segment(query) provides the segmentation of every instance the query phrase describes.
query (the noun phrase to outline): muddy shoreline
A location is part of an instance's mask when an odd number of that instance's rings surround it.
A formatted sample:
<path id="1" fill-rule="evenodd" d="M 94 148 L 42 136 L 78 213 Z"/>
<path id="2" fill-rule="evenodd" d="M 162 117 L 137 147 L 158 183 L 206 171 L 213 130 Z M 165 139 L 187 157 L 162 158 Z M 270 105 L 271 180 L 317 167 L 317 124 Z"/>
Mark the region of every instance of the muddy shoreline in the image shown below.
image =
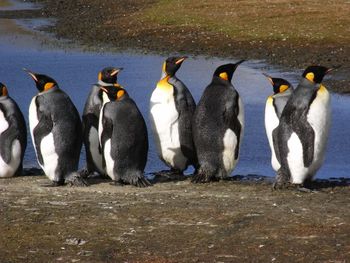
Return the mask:
<path id="1" fill-rule="evenodd" d="M 158 4 L 153 0 L 131 1 L 125 0 L 119 1 L 117 5 L 113 5 L 107 0 L 94 1 L 90 0 L 73 2 L 66 0 L 57 1 L 43 0 L 31 0 L 31 2 L 38 3 L 43 7 L 39 10 L 30 10 L 0 11 L 0 18 L 33 18 L 38 17 L 55 18 L 57 22 L 54 26 L 47 26 L 42 30 L 53 33 L 56 37 L 71 40 L 89 49 L 105 51 L 110 50 L 134 50 L 147 53 L 161 53 L 165 55 L 177 53 L 192 55 L 201 55 L 228 58 L 261 59 L 268 63 L 297 71 L 301 71 L 310 64 L 322 64 L 330 67 L 341 65 L 342 67 L 333 74 L 331 79 L 326 81 L 326 85 L 333 91 L 340 93 L 350 93 L 350 44 L 347 39 L 343 40 L 341 35 L 338 39 L 324 39 L 320 41 L 301 37 L 291 40 L 286 39 L 276 40 L 268 38 L 262 39 L 251 37 L 238 39 L 229 33 L 214 32 L 198 25 L 194 26 L 190 24 L 176 26 L 170 23 L 157 23 L 141 16 L 142 12 L 147 11 L 149 7 Z M 219 14 L 216 19 L 221 19 Z"/>

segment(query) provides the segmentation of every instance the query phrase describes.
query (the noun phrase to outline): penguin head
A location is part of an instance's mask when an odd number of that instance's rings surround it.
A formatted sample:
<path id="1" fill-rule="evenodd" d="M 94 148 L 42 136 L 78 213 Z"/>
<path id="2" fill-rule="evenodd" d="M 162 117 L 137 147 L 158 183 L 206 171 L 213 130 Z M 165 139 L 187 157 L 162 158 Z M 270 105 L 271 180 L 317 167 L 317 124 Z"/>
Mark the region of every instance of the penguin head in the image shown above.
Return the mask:
<path id="1" fill-rule="evenodd" d="M 8 95 L 8 91 L 6 86 L 2 83 L 0 81 L 0 97 L 6 97 Z"/>
<path id="2" fill-rule="evenodd" d="M 120 71 L 124 69 L 122 68 L 107 67 L 98 73 L 98 80 L 105 83 L 112 84 L 117 83 L 117 76 Z"/>
<path id="3" fill-rule="evenodd" d="M 226 81 L 227 81 L 231 82 L 233 74 L 238 66 L 240 64 L 246 60 L 240 60 L 240 61 L 234 64 L 234 63 L 225 64 L 218 67 L 215 71 L 213 77 L 217 77 Z"/>
<path id="4" fill-rule="evenodd" d="M 53 79 L 50 77 L 46 75 L 34 73 L 26 69 L 24 69 L 33 79 L 35 81 L 37 89 L 41 92 L 47 91 L 56 86 L 57 86 L 57 82 Z"/>
<path id="5" fill-rule="evenodd" d="M 106 93 L 110 101 L 113 101 L 120 100 L 126 96 L 128 95 L 126 91 L 122 86 L 118 84 L 114 84 L 113 86 L 101 86 L 101 90 Z"/>
<path id="6" fill-rule="evenodd" d="M 293 86 L 286 80 L 281 78 L 274 78 L 265 74 L 264 74 L 272 85 L 273 87 L 274 94 L 277 94 L 282 93 L 286 91 Z"/>
<path id="7" fill-rule="evenodd" d="M 164 61 L 162 71 L 162 76 L 174 76 L 177 71 L 180 67 L 184 60 L 188 58 L 187 56 L 182 56 L 184 57 L 170 57 L 165 60 L 167 61 Z"/>
<path id="8" fill-rule="evenodd" d="M 317 66 L 313 65 L 315 66 L 310 66 L 306 68 L 302 75 L 305 78 L 314 83 L 319 84 L 321 83 L 325 75 L 335 69 L 336 68 L 329 68 L 322 66 Z"/>

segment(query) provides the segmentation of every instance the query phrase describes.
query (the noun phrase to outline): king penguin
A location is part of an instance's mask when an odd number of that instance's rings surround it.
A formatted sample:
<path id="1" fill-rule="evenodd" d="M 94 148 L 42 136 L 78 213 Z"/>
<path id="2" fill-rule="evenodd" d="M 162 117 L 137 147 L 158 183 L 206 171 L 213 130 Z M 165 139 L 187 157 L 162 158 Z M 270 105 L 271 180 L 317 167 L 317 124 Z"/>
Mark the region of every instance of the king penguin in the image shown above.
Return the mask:
<path id="1" fill-rule="evenodd" d="M 293 87 L 287 80 L 280 78 L 274 78 L 264 74 L 267 78 L 273 87 L 274 94 L 268 97 L 266 102 L 265 111 L 265 128 L 269 144 L 271 151 L 271 165 L 276 172 L 281 167 L 277 159 L 275 154 L 272 136 L 274 130 L 278 127 L 280 118 L 283 110 L 285 106 L 293 91 Z"/>
<path id="2" fill-rule="evenodd" d="M 310 66 L 303 72 L 301 80 L 297 87 L 288 101 L 281 115 L 279 126 L 273 133 L 273 139 L 276 156 L 281 166 L 277 173 L 274 188 L 282 187 L 289 182 L 293 184 L 300 185 L 311 181 L 317 171 L 321 166 L 324 160 L 326 145 L 328 137 L 331 119 L 330 95 L 326 88 L 321 83 L 325 75 L 333 70 L 322 66 Z"/>
<path id="3" fill-rule="evenodd" d="M 60 89 L 56 81 L 50 77 L 45 75 L 39 74 L 26 70 L 33 79 L 39 92 L 32 100 L 29 109 L 29 123 L 32 140 L 36 153 L 38 162 L 48 178 L 52 181 L 51 186 L 58 186 L 62 185 L 67 181 L 77 185 L 85 185 L 85 182 L 80 179 L 76 172 L 78 168 L 79 160 L 82 144 L 82 127 L 80 117 L 78 112 L 71 100 L 65 92 Z"/>
<path id="4" fill-rule="evenodd" d="M 84 107 L 82 118 L 83 135 L 86 154 L 86 160 L 87 164 L 85 174 L 87 176 L 95 172 L 99 173 L 101 175 L 105 174 L 102 164 L 102 153 L 99 144 L 98 128 L 100 111 L 103 104 L 103 100 L 101 86 L 112 86 L 117 83 L 117 77 L 118 73 L 123 69 L 121 68 L 107 67 L 98 73 L 98 82 L 92 86 L 92 88 L 89 94 Z"/>
<path id="5" fill-rule="evenodd" d="M 3 83 L 0 83 L 0 178 L 11 177 L 15 175 L 21 175 L 23 166 L 23 159 L 27 143 L 27 133 L 25 121 L 23 115 L 18 106 L 16 102 L 8 95 L 8 91 L 6 87 Z"/>
<path id="6" fill-rule="evenodd" d="M 197 167 L 197 159 L 194 146 L 192 134 L 192 120 L 196 105 L 191 93 L 181 80 L 178 79 L 175 75 L 183 62 L 188 57 L 169 57 L 163 64 L 162 73 L 161 78 L 152 94 L 150 101 L 150 117 L 154 139 L 159 157 L 167 166 L 171 168 L 171 172 L 178 174 L 182 174 L 185 169 L 190 165 Z"/>
<path id="7" fill-rule="evenodd" d="M 99 123 L 100 142 L 103 154 L 103 161 L 106 172 L 111 179 L 117 184 L 129 184 L 140 187 L 145 187 L 151 185 L 144 176 L 144 169 L 146 165 L 148 152 L 148 137 L 146 125 L 144 119 L 135 102 L 129 96 L 125 89 L 118 85 L 113 86 L 100 87 L 108 96 L 110 101 L 105 103 L 102 108 Z"/>
<path id="8" fill-rule="evenodd" d="M 244 60 L 242 60 L 234 64 L 226 64 L 218 67 L 215 71 L 211 82 L 206 88 L 197 106 L 194 116 L 193 131 L 194 141 L 199 163 L 199 172 L 193 176 L 192 182 L 197 183 L 203 183 L 224 178 L 230 175 L 237 163 L 243 134 L 244 124 L 244 113 L 243 104 L 240 97 L 231 82 L 232 76 L 236 69 Z"/>

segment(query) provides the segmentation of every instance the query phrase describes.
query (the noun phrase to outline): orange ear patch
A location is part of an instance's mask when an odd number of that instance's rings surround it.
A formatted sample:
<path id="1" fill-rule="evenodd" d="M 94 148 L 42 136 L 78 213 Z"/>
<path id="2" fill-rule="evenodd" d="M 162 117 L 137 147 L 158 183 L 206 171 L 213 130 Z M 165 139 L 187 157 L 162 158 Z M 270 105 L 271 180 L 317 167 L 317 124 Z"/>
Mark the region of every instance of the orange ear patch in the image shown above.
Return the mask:
<path id="1" fill-rule="evenodd" d="M 45 84 L 44 87 L 44 91 L 46 91 L 52 88 L 55 84 L 53 82 L 49 82 Z"/>
<path id="2" fill-rule="evenodd" d="M 2 96 L 7 96 L 8 95 L 8 91 L 6 87 L 7 86 L 3 86 L 2 92 Z"/>
<path id="3" fill-rule="evenodd" d="M 287 90 L 289 87 L 288 85 L 281 85 L 279 88 L 279 92 L 281 93 Z"/>
<path id="4" fill-rule="evenodd" d="M 228 80 L 228 74 L 225 72 L 223 72 L 219 74 L 219 77 L 225 80 Z"/>
<path id="5" fill-rule="evenodd" d="M 102 80 L 102 73 L 100 71 L 98 74 L 98 80 Z"/>

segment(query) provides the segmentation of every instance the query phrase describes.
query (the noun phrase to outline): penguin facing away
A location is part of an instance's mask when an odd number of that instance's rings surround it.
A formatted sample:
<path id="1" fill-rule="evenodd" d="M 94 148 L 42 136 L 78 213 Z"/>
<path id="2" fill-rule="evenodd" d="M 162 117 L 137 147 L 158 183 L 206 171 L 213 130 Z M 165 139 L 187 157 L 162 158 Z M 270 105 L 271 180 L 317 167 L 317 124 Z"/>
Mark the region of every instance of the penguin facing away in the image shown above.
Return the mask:
<path id="1" fill-rule="evenodd" d="M 101 88 L 108 96 L 110 101 L 103 105 L 99 121 L 99 137 L 103 155 L 103 161 L 106 173 L 117 184 L 129 184 L 140 187 L 146 187 L 151 185 L 144 176 L 144 169 L 146 165 L 148 152 L 148 137 L 146 125 L 144 119 L 135 102 L 131 99 L 126 91 L 120 86 L 106 86 Z"/>
<path id="2" fill-rule="evenodd" d="M 21 175 L 23 166 L 23 159 L 27 143 L 27 135 L 26 124 L 23 115 L 15 101 L 8 95 L 8 91 L 6 87 L 3 83 L 0 83 L 0 178 L 13 177 L 11 176 Z"/>
<path id="3" fill-rule="evenodd" d="M 102 164 L 102 153 L 99 144 L 98 128 L 99 122 L 99 117 L 100 113 L 103 103 L 103 93 L 100 86 L 112 86 L 117 83 L 117 75 L 123 68 L 105 67 L 98 75 L 98 82 L 92 86 L 92 88 L 89 94 L 84 107 L 82 118 L 83 135 L 86 154 L 86 163 L 87 161 L 86 171 L 84 171 L 85 177 L 97 171 L 101 176 L 105 174 Z"/>
<path id="4" fill-rule="evenodd" d="M 191 165 L 197 168 L 197 159 L 194 146 L 192 132 L 192 120 L 196 105 L 194 100 L 190 92 L 183 82 L 176 77 L 176 73 L 183 62 L 188 57 L 170 57 L 163 63 L 162 74 L 161 78 L 152 94 L 150 101 L 150 119 L 152 127 L 153 135 L 159 157 L 174 173 L 181 174 Z"/>
<path id="5" fill-rule="evenodd" d="M 211 82 L 206 88 L 198 104 L 194 115 L 193 130 L 194 141 L 199 163 L 199 172 L 193 176 L 192 182 L 197 183 L 203 183 L 224 178 L 230 175 L 238 162 L 240 146 L 242 139 L 244 127 L 244 113 L 243 104 L 239 95 L 231 83 L 232 76 L 236 69 L 244 60 L 242 60 L 234 64 L 226 64 L 218 67 L 215 71 Z"/>
<path id="6" fill-rule="evenodd" d="M 289 182 L 293 184 L 300 185 L 311 181 L 315 174 L 323 163 L 330 126 L 331 116 L 330 95 L 326 88 L 321 83 L 324 76 L 333 70 L 322 66 L 311 66 L 305 69 L 299 84 L 288 101 L 282 113 L 278 128 L 273 131 L 273 143 L 277 159 L 281 165 L 277 173 L 274 188 L 282 187 Z"/>
<path id="7" fill-rule="evenodd" d="M 276 172 L 281 167 L 275 155 L 274 147 L 273 142 L 272 135 L 273 131 L 277 128 L 279 124 L 279 120 L 283 110 L 288 100 L 293 92 L 293 86 L 289 82 L 284 79 L 280 78 L 274 78 L 264 74 L 267 78 L 273 87 L 274 94 L 268 97 L 266 102 L 265 109 L 265 128 L 269 144 L 271 151 L 271 165 Z"/>
<path id="8" fill-rule="evenodd" d="M 83 186 L 86 184 L 76 173 L 78 166 L 82 143 L 82 126 L 78 111 L 66 93 L 59 88 L 57 82 L 49 76 L 39 74 L 26 70 L 35 82 L 37 88 L 39 93 L 32 99 L 29 110 L 29 123 L 32 140 L 36 153 L 38 162 L 48 178 L 52 181 L 51 186 L 62 186 L 66 181 L 76 185 Z"/>

